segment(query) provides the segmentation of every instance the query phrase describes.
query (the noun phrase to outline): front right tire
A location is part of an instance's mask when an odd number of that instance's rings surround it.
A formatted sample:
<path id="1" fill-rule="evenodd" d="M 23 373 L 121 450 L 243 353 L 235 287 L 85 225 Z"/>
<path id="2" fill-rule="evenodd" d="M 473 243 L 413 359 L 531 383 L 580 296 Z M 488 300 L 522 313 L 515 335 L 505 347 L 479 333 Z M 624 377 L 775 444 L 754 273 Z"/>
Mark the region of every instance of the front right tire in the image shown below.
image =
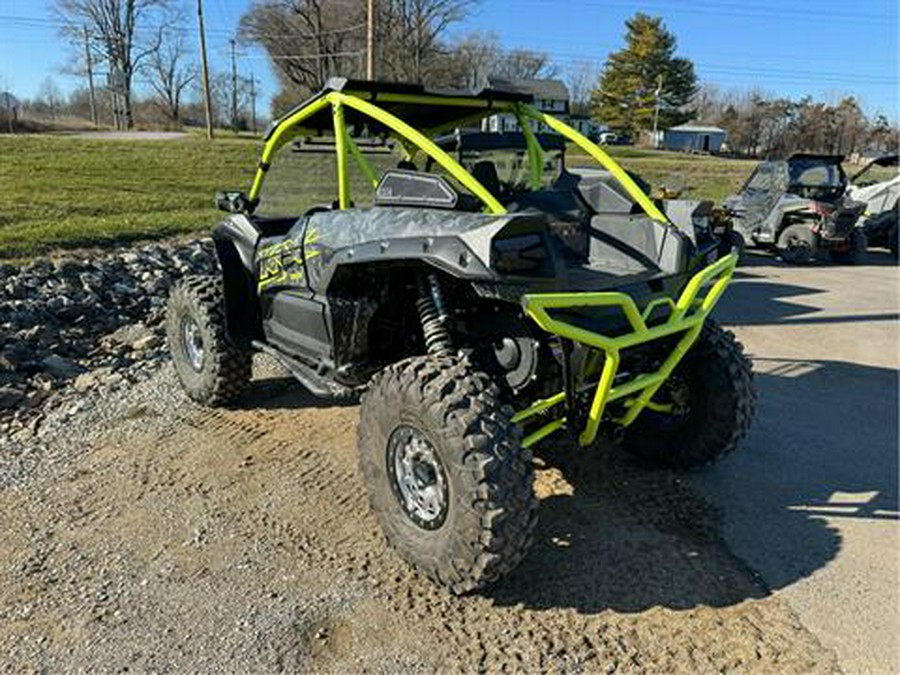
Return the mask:
<path id="1" fill-rule="evenodd" d="M 648 464 L 677 469 L 693 469 L 713 463 L 733 451 L 745 436 L 754 417 L 757 397 L 750 360 L 743 354 L 743 348 L 730 331 L 726 331 L 709 318 L 705 323 L 700 336 L 652 400 L 670 407 L 665 413 L 646 408 L 625 431 L 623 443 L 626 450 Z"/>
<path id="2" fill-rule="evenodd" d="M 848 237 L 846 248 L 843 250 L 833 250 L 828 252 L 832 261 L 840 264 L 855 265 L 863 264 L 868 248 L 868 244 L 866 234 L 862 229 L 857 227 L 852 230 Z"/>
<path id="3" fill-rule="evenodd" d="M 514 568 L 524 556 L 530 544 L 536 520 L 536 499 L 533 492 L 533 470 L 530 451 L 521 446 L 519 429 L 511 420 L 513 410 L 502 403 L 500 390 L 488 375 L 474 368 L 466 359 L 451 355 L 415 357 L 393 364 L 376 375 L 362 399 L 358 435 L 360 465 L 369 493 L 371 507 L 387 539 L 406 561 L 457 595 L 486 586 Z"/>

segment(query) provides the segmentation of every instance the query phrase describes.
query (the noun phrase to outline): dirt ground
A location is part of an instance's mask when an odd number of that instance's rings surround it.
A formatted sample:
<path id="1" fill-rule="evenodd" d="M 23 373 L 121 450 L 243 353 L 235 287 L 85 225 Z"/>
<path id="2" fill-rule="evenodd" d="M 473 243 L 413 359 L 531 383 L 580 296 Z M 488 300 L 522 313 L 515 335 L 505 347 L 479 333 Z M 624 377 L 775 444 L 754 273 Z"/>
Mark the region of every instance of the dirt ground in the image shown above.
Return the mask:
<path id="1" fill-rule="evenodd" d="M 896 269 L 876 256 L 861 269 L 822 265 L 792 270 L 764 258 L 741 271 L 720 312 L 754 355 L 761 415 L 740 451 L 712 470 L 688 477 L 638 467 L 613 448 L 582 453 L 561 440 L 546 443 L 538 452 L 539 523 L 533 549 L 516 571 L 484 594 L 455 598 L 415 574 L 386 546 L 368 509 L 356 462 L 356 407 L 324 407 L 260 358 L 253 387 L 238 407 L 208 411 L 187 401 L 168 366 L 124 394 L 93 394 L 42 426 L 40 444 L 0 457 L 0 665 L 3 671 L 306 672 L 615 672 L 766 673 L 888 672 L 897 613 L 888 598 L 896 591 L 896 296 L 879 291 L 897 282 Z M 864 417 L 871 423 L 854 430 L 846 420 Z M 864 498 L 872 514 L 847 502 Z M 810 401 L 792 414 L 791 402 Z"/>
<path id="2" fill-rule="evenodd" d="M 0 458 L 8 467 L 21 465 L 0 495 L 0 665 L 5 672 L 34 671 L 419 672 L 423 671 L 722 672 L 836 672 L 836 655 L 804 627 L 789 604 L 729 550 L 722 537 L 723 515 L 688 480 L 670 472 L 641 469 L 613 449 L 600 453 L 581 453 L 560 440 L 545 445 L 538 454 L 539 525 L 530 555 L 514 573 L 483 595 L 454 598 L 414 573 L 387 548 L 368 509 L 356 462 L 356 407 L 324 407 L 260 361 L 258 379 L 242 405 L 230 410 L 204 410 L 188 402 L 179 391 L 170 365 L 126 395 L 92 402 L 59 427 L 56 438 L 37 459 Z"/>

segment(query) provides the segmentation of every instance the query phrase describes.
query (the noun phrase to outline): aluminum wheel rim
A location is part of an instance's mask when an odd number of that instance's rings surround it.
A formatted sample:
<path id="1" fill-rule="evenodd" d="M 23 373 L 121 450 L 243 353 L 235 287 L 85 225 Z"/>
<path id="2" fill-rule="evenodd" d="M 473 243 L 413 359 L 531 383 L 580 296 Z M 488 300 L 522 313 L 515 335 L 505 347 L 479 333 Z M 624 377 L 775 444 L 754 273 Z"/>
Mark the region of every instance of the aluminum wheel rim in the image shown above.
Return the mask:
<path id="1" fill-rule="evenodd" d="M 183 350 L 188 363 L 193 370 L 197 372 L 201 371 L 203 366 L 204 356 L 203 342 L 199 327 L 196 322 L 192 317 L 184 317 L 181 322 L 181 334 Z"/>
<path id="2" fill-rule="evenodd" d="M 422 432 L 414 427 L 404 425 L 395 429 L 388 442 L 387 465 L 392 489 L 404 513 L 415 523 L 424 529 L 431 530 L 439 528 L 447 517 L 448 493 L 446 474 L 437 452 Z"/>

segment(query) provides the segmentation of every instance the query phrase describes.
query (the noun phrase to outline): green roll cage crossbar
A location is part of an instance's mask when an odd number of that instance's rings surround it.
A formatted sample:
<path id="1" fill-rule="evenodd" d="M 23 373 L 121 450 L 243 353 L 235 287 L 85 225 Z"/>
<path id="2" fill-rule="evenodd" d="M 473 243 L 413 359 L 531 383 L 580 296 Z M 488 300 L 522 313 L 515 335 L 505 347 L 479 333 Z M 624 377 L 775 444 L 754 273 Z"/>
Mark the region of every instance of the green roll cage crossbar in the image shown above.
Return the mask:
<path id="1" fill-rule="evenodd" d="M 621 399 L 623 414 L 612 421 L 626 428 L 646 408 L 665 412 L 668 408 L 651 400 L 699 336 L 704 322 L 730 282 L 737 262 L 737 254 L 731 253 L 696 273 L 686 284 L 677 301 L 667 297 L 656 298 L 640 311 L 631 296 L 620 292 L 588 292 L 524 294 L 521 302 L 525 313 L 543 330 L 598 350 L 604 357 L 598 381 L 582 386 L 582 390 L 595 389 L 584 425 L 577 440 L 584 447 L 595 441 L 608 404 Z M 615 178 L 649 218 L 664 223 L 670 222 L 657 206 L 615 161 L 596 145 L 564 122 L 520 101 L 503 102 L 477 98 L 385 92 L 377 94 L 378 101 L 401 103 L 482 108 L 478 112 L 465 114 L 450 122 L 421 132 L 373 102 L 371 92 L 330 91 L 278 121 L 267 138 L 248 198 L 253 205 L 258 201 L 267 169 L 275 153 L 303 129 L 303 122 L 316 113 L 331 107 L 337 160 L 338 205 L 342 210 L 351 207 L 351 189 L 348 174 L 348 155 L 352 155 L 368 182 L 377 187 L 378 175 L 349 134 L 343 111 L 349 107 L 379 122 L 401 145 L 408 159 L 421 150 L 482 202 L 487 213 L 506 214 L 505 206 L 432 139 L 453 128 L 503 111 L 514 114 L 526 140 L 533 188 L 540 188 L 543 151 L 529 121 L 541 122 L 587 153 Z M 577 308 L 616 307 L 624 314 L 631 329 L 623 335 L 605 336 L 553 317 L 554 310 Z M 622 351 L 659 339 L 682 334 L 657 371 L 645 373 L 621 382 L 618 371 Z M 520 423 L 542 417 L 568 401 L 566 390 L 533 404 L 515 414 L 512 421 Z M 521 443 L 527 448 L 569 423 L 565 415 L 555 417 L 527 435 Z M 652 313 L 662 306 L 669 310 L 663 321 L 648 325 Z"/>

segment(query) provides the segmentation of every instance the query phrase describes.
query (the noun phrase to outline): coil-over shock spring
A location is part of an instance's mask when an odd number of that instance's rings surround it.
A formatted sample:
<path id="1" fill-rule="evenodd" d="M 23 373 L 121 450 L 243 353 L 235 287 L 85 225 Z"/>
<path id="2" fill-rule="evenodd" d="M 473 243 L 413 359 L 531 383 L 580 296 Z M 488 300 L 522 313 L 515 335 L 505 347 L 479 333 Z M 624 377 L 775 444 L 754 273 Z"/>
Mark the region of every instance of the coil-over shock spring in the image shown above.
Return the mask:
<path id="1" fill-rule="evenodd" d="M 441 354 L 452 350 L 452 341 L 445 324 L 447 318 L 444 301 L 439 282 L 435 273 L 431 272 L 424 278 L 420 278 L 419 285 L 419 298 L 416 303 L 422 327 L 426 348 L 429 354 Z"/>

